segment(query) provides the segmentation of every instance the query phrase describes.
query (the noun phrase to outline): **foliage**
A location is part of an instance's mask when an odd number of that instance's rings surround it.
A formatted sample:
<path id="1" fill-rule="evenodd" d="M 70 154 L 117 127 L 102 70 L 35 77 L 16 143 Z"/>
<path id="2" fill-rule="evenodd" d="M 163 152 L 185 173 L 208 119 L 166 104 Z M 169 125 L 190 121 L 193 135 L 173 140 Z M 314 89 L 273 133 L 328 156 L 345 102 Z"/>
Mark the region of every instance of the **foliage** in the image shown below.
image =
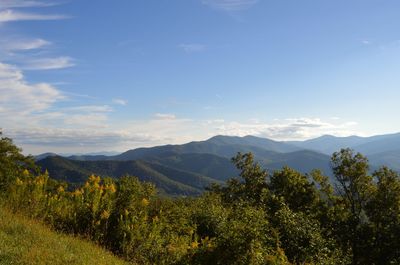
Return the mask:
<path id="1" fill-rule="evenodd" d="M 34 220 L 30 220 L 23 216 L 11 213 L 11 211 L 4 206 L 0 206 L 0 264 L 8 265 L 9 264 L 34 265 L 60 265 L 64 264 L 79 265 L 85 265 L 89 264 L 104 265 L 114 264 L 116 265 L 129 264 L 121 259 L 115 257 L 112 253 L 108 252 L 96 245 L 75 237 L 60 234 L 53 231 L 39 222 Z"/>
<path id="2" fill-rule="evenodd" d="M 198 198 L 167 198 L 159 196 L 154 185 L 128 176 L 116 180 L 92 175 L 80 186 L 70 187 L 66 184 L 51 180 L 47 173 L 39 174 L 29 169 L 28 164 L 19 163 L 26 158 L 7 139 L 3 140 L 19 159 L 14 164 L 7 151 L 2 153 L 3 158 L 14 171 L 11 177 L 3 177 L 3 189 L 7 191 L 7 198 L 3 198 L 8 207 L 29 216 L 42 220 L 57 230 L 85 237 L 103 246 L 127 260 L 139 264 L 345 264 L 398 264 L 400 255 L 400 192 L 400 179 L 399 174 L 385 167 L 369 174 L 367 158 L 348 149 L 344 149 L 332 155 L 332 167 L 336 180 L 335 187 L 318 170 L 305 174 L 286 167 L 272 173 L 265 171 L 254 159 L 253 154 L 239 154 L 232 160 L 240 173 L 238 178 L 227 181 L 225 185 L 215 184 Z"/>
<path id="3" fill-rule="evenodd" d="M 2 137 L 2 133 L 0 129 L 0 192 L 5 191 L 9 184 L 14 182 L 17 177 L 22 174 L 23 171 L 26 170 L 36 171 L 37 167 L 34 165 L 34 161 L 32 157 L 26 157 L 21 153 L 21 149 L 14 145 L 12 139 L 6 137 Z"/>
<path id="4" fill-rule="evenodd" d="M 400 231 L 400 178 L 399 174 L 385 167 L 383 167 L 373 174 L 374 178 L 377 182 L 374 188 L 374 191 L 365 209 L 367 215 L 370 221 L 368 229 L 370 234 L 373 235 L 373 240 L 369 240 L 369 251 L 364 253 L 368 259 L 376 263 L 387 264 L 400 264 L 400 238 L 396 235 L 399 235 Z"/>

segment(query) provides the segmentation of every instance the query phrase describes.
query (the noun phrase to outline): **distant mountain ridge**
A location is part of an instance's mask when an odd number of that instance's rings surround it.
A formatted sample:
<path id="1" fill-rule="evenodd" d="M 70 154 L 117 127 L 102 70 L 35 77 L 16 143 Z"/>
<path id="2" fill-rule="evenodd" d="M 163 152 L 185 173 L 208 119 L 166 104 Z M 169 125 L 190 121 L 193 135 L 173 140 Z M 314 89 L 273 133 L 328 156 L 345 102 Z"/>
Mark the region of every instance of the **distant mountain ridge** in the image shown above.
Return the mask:
<path id="1" fill-rule="evenodd" d="M 368 155 L 400 149 L 400 133 L 393 134 L 379 135 L 368 137 L 353 136 L 343 137 L 337 137 L 330 135 L 326 135 L 316 138 L 308 140 L 302 141 L 292 141 L 286 142 L 298 147 L 302 149 L 308 149 L 313 150 L 330 155 L 334 152 L 339 150 L 342 148 L 351 148 L 366 155 Z"/>
<path id="2" fill-rule="evenodd" d="M 369 137 L 352 136 L 348 137 L 338 137 L 326 135 L 311 140 L 282 142 L 253 136 L 238 137 L 228 136 L 216 136 L 204 141 L 200 141 L 179 145 L 167 145 L 129 150 L 123 153 L 111 156 L 101 155 L 78 155 L 66 157 L 61 157 L 51 153 L 44 154 L 37 156 L 38 164 L 49 171 L 52 177 L 72 182 L 82 182 L 88 175 L 93 173 L 104 176 L 117 177 L 125 175 L 134 175 L 143 180 L 155 183 L 164 193 L 172 195 L 195 195 L 200 193 L 213 182 L 220 183 L 231 177 L 235 177 L 238 172 L 229 160 L 239 152 L 252 152 L 257 160 L 267 169 L 271 171 L 287 166 L 302 172 L 307 173 L 314 169 L 321 169 L 328 177 L 332 175 L 330 167 L 330 157 L 333 152 L 349 147 L 361 152 L 367 156 L 370 160 L 372 168 L 376 168 L 381 165 L 386 165 L 396 170 L 400 170 L 400 133 L 398 134 L 384 135 Z"/>

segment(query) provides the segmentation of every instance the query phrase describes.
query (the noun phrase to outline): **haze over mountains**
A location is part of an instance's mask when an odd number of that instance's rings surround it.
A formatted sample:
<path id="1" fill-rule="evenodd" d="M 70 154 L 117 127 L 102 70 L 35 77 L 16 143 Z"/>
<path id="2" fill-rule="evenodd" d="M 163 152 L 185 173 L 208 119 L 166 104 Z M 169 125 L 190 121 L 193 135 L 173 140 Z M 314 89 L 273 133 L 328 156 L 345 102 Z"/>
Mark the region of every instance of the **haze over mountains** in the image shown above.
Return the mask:
<path id="1" fill-rule="evenodd" d="M 136 176 L 143 180 L 153 182 L 163 193 L 171 195 L 195 195 L 199 194 L 212 183 L 221 183 L 229 178 L 237 176 L 237 172 L 230 159 L 239 152 L 252 152 L 257 160 L 267 169 L 271 171 L 287 166 L 302 172 L 307 173 L 314 169 L 319 169 L 331 177 L 330 162 L 330 157 L 333 152 L 348 147 L 364 154 L 369 158 L 372 170 L 384 164 L 395 170 L 400 170 L 400 133 L 394 134 L 365 137 L 352 136 L 348 137 L 338 137 L 327 135 L 304 141 L 293 141 L 281 142 L 253 136 L 238 137 L 230 136 L 216 136 L 204 141 L 195 142 L 179 145 L 170 145 L 133 149 L 117 155 L 108 156 L 104 155 L 77 155 L 64 157 L 49 153 L 36 156 L 37 162 L 43 169 L 48 169 L 51 177 L 74 183 L 82 183 L 89 174 L 97 174 L 102 176 L 119 177 L 126 175 Z"/>

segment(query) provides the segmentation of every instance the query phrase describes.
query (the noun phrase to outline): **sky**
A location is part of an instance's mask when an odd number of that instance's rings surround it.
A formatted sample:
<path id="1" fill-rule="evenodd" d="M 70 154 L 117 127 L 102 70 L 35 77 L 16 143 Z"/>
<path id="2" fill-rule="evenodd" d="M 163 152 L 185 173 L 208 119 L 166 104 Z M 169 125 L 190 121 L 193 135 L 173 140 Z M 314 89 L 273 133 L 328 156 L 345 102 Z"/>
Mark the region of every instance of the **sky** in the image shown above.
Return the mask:
<path id="1" fill-rule="evenodd" d="M 333 1 L 297 0 L 81 0 L 0 0 L 0 126 L 4 135 L 12 138 L 26 153 L 37 154 L 45 152 L 70 153 L 88 153 L 106 151 L 123 151 L 138 147 L 183 143 L 195 140 L 204 140 L 217 134 L 242 136 L 252 135 L 279 140 L 304 140 L 327 134 L 339 136 L 357 135 L 364 136 L 399 132 L 400 68 L 400 0 L 337 0 Z"/>

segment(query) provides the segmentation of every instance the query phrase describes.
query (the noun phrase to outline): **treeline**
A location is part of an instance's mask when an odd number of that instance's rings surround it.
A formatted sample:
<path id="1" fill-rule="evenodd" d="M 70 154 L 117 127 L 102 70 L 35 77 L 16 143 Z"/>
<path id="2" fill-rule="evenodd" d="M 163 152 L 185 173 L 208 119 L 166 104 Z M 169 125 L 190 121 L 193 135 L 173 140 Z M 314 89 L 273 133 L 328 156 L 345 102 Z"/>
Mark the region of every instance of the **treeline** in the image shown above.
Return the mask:
<path id="1" fill-rule="evenodd" d="M 133 177 L 124 177 L 119 180 L 90 176 L 84 185 L 73 189 L 68 188 L 67 184 L 54 181 L 46 173 L 41 174 L 29 157 L 25 157 L 10 139 L 2 137 L 0 143 L 0 190 L 3 204 L 14 210 L 44 221 L 58 231 L 82 236 L 94 241 L 134 264 L 400 264 L 400 178 L 398 173 L 384 167 L 371 174 L 365 157 L 346 148 L 332 155 L 331 165 L 336 181 L 334 185 L 317 170 L 305 175 L 289 168 L 270 173 L 261 168 L 254 160 L 252 154 L 239 154 L 232 160 L 240 171 L 240 177 L 230 180 L 224 185 L 213 185 L 202 196 L 194 198 L 160 198 L 153 184 L 144 183 Z"/>

